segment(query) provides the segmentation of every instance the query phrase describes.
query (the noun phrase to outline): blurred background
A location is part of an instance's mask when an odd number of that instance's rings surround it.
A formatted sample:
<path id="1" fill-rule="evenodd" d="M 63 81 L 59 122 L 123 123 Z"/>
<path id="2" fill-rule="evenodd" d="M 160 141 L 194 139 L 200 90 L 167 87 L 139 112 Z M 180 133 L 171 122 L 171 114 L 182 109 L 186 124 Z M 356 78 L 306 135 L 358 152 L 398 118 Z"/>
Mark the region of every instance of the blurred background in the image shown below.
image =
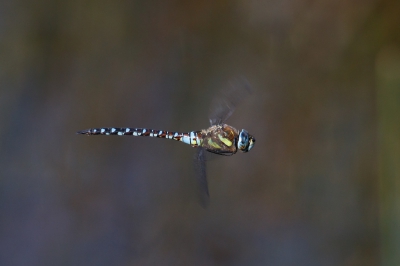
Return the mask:
<path id="1" fill-rule="evenodd" d="M 396 0 L 338 1 L 265 1 L 261 0 L 211 1 L 76 1 L 0 1 L 0 265 L 400 265 L 400 124 L 400 2 Z M 151 138 L 87 136 L 75 135 L 76 131 L 94 127 L 144 127 L 174 131 L 189 131 L 207 128 L 210 104 L 217 93 L 235 76 L 246 76 L 253 88 L 253 94 L 246 98 L 227 122 L 238 129 L 245 128 L 258 140 L 252 152 L 208 161 L 210 206 L 205 210 L 198 203 L 192 160 L 194 151 L 190 146 L 177 142 Z"/>

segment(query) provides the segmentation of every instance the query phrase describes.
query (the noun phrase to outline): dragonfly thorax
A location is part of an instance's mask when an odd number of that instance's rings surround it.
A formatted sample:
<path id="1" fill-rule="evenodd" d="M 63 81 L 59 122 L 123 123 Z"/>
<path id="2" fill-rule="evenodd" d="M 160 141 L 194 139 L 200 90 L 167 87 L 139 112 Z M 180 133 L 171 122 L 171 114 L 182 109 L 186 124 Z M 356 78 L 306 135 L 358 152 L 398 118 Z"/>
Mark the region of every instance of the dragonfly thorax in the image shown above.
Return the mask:
<path id="1" fill-rule="evenodd" d="M 220 125 L 215 125 L 205 130 L 201 131 L 201 146 L 210 152 L 222 155 L 231 155 L 235 154 L 239 150 L 245 152 L 249 151 L 252 147 L 254 143 L 254 138 L 250 135 L 245 130 L 239 131 L 231 126 L 224 124 L 218 124 Z"/>

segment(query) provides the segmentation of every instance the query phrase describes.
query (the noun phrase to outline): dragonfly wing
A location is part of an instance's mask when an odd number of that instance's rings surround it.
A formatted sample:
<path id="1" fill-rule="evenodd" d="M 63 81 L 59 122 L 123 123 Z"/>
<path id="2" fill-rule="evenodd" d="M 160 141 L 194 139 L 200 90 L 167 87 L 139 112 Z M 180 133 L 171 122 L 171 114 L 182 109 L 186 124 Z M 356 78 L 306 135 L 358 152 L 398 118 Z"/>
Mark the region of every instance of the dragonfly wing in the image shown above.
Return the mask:
<path id="1" fill-rule="evenodd" d="M 209 193 L 207 180 L 206 171 L 206 166 L 205 149 L 198 147 L 196 150 L 194 158 L 194 164 L 196 177 L 198 185 L 198 190 L 200 202 L 201 204 L 204 208 L 208 206 L 209 202 Z"/>
<path id="2" fill-rule="evenodd" d="M 216 96 L 211 105 L 210 112 L 210 122 L 211 126 L 221 124 L 225 122 L 232 114 L 237 106 L 248 96 L 252 93 L 252 89 L 248 80 L 244 77 L 237 77 L 239 78 L 232 79 L 228 87 L 220 92 L 219 95 Z"/>

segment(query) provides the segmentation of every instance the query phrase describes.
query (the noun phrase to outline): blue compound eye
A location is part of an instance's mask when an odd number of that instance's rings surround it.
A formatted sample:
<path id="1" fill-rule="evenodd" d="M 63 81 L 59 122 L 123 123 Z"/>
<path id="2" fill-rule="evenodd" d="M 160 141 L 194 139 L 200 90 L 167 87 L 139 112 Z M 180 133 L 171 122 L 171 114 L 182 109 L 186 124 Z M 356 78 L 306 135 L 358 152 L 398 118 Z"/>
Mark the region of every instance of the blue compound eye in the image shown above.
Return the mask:
<path id="1" fill-rule="evenodd" d="M 246 152 L 248 151 L 249 141 L 249 135 L 247 131 L 243 129 L 240 132 L 238 142 L 238 149 L 239 149 L 244 152 Z"/>
<path id="2" fill-rule="evenodd" d="M 242 129 L 239 134 L 238 141 L 238 146 L 237 144 L 238 149 L 242 151 L 242 152 L 246 152 L 250 151 L 253 147 L 255 142 L 255 140 L 246 130 Z"/>

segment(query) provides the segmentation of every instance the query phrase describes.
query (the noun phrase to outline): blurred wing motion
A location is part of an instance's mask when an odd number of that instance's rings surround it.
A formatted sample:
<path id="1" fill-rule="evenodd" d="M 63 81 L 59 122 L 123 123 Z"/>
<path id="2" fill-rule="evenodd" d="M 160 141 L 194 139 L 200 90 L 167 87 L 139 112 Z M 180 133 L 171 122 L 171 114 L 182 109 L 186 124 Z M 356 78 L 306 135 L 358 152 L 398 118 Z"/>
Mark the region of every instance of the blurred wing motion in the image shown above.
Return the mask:
<path id="1" fill-rule="evenodd" d="M 206 171 L 206 164 L 205 151 L 203 148 L 199 147 L 196 150 L 194 157 L 194 166 L 196 178 L 198 185 L 198 193 L 200 201 L 200 203 L 204 208 L 208 206 L 209 204 L 209 194 L 207 178 Z"/>
<path id="2" fill-rule="evenodd" d="M 233 113 L 236 107 L 248 96 L 252 93 L 252 89 L 248 80 L 244 77 L 240 77 L 231 80 L 229 86 L 225 90 L 221 90 L 219 94 L 214 99 L 211 105 L 210 109 L 210 113 L 209 117 L 211 126 L 221 124 L 225 122 Z"/>
<path id="3" fill-rule="evenodd" d="M 206 130 L 202 130 L 203 140 L 201 146 L 204 148 L 197 148 L 194 162 L 198 184 L 199 184 L 200 200 L 202 206 L 207 207 L 209 200 L 209 193 L 206 172 L 206 156 L 204 151 L 206 150 L 215 154 L 229 156 L 235 154 L 238 147 L 238 142 L 239 138 L 243 133 L 243 129 L 240 133 L 236 129 L 224 123 L 233 113 L 238 106 L 253 92 L 250 84 L 245 77 L 239 77 L 231 80 L 228 87 L 220 92 L 214 99 L 211 104 L 209 116 L 211 127 Z M 246 151 L 250 150 L 255 140 L 251 135 L 251 147 Z"/>

